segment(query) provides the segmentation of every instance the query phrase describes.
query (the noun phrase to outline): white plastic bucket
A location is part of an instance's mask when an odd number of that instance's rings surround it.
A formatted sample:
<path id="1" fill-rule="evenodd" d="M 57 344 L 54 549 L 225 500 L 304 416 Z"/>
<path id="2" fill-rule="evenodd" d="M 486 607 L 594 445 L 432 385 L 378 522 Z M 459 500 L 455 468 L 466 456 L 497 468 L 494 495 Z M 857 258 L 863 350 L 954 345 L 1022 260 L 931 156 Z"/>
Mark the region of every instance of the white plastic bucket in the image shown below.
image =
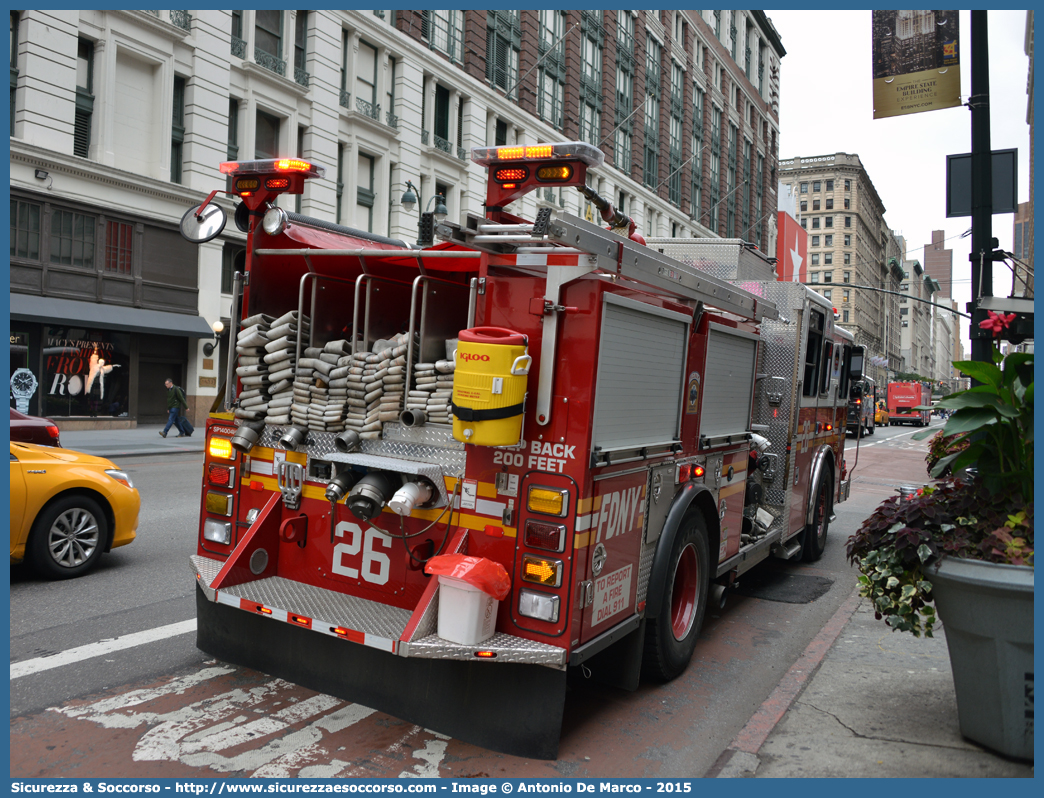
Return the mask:
<path id="1" fill-rule="evenodd" d="M 481 590 L 462 580 L 439 574 L 439 595 L 438 636 L 448 641 L 464 645 L 476 645 L 486 640 L 494 634 L 499 601 Z"/>

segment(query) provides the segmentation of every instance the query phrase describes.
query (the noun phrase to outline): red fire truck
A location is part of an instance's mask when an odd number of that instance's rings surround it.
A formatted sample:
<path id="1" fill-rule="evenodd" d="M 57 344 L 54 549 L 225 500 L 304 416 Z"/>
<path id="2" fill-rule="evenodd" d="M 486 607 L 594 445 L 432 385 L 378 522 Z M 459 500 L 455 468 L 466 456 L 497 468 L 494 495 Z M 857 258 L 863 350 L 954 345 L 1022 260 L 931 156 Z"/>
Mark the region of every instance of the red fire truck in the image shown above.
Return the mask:
<path id="1" fill-rule="evenodd" d="M 436 226 L 439 243 L 420 248 L 285 211 L 275 204 L 280 193 L 296 193 L 322 169 L 299 160 L 223 163 L 241 205 L 236 217 L 249 231 L 245 272 L 236 275 L 225 411 L 209 418 L 197 548 L 190 561 L 197 581 L 198 647 L 217 658 L 254 668 L 498 751 L 540 758 L 556 756 L 569 670 L 633 691 L 641 675 L 664 682 L 682 673 L 691 658 L 709 601 L 720 603 L 736 578 L 768 557 L 818 559 L 836 506 L 850 492 L 843 447 L 850 382 L 861 377 L 863 352 L 834 321 L 830 304 L 803 285 L 773 281 L 771 262 L 740 240 L 686 240 L 654 247 L 638 243 L 628 219 L 602 200 L 603 216 L 619 234 L 550 207 L 528 222 L 504 208 L 528 191 L 549 185 L 581 187 L 604 156 L 590 144 L 572 143 L 473 149 L 472 159 L 488 168 L 487 213 Z M 440 580 L 425 573 L 425 562 L 451 552 L 498 562 L 510 576 L 510 593 L 499 603 L 493 637 L 471 646 L 439 637 Z M 224 211 L 210 200 L 186 213 L 181 232 L 192 241 L 209 240 L 223 228 Z M 771 278 L 736 284 L 715 274 L 746 275 L 755 267 Z"/>
<path id="2" fill-rule="evenodd" d="M 932 402 L 930 383 L 916 382 L 890 382 L 887 389 L 887 397 L 889 412 L 889 425 L 899 425 L 908 423 L 921 427 L 929 425 L 931 418 L 931 410 L 914 410 L 919 406 L 930 406 Z"/>

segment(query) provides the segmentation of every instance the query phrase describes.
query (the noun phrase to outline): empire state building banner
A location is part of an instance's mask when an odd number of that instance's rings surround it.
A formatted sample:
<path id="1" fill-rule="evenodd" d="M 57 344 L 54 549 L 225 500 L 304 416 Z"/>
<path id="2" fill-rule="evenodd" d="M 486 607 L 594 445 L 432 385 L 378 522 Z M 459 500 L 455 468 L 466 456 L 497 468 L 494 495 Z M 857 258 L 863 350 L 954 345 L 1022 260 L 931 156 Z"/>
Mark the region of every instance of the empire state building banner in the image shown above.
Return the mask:
<path id="1" fill-rule="evenodd" d="M 959 29 L 958 11 L 923 10 L 919 11 L 872 11 L 873 102 L 875 119 L 960 106 Z"/>

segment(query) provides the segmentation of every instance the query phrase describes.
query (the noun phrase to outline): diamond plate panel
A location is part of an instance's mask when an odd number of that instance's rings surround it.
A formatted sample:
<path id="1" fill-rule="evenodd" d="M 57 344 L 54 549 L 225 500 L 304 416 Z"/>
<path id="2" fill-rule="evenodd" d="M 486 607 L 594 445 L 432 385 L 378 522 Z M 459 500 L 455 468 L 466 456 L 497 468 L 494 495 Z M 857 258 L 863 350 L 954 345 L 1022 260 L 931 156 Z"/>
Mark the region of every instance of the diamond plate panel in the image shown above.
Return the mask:
<path id="1" fill-rule="evenodd" d="M 540 665 L 562 670 L 566 669 L 566 649 L 520 638 L 504 633 L 496 633 L 490 638 L 475 646 L 466 646 L 450 642 L 434 635 L 409 643 L 407 656 L 412 657 L 451 660 L 475 660 L 474 651 L 479 650 L 496 652 L 497 656 L 488 660 L 495 663 L 515 663 Z"/>
<path id="2" fill-rule="evenodd" d="M 639 604 L 646 599 L 656 547 L 656 540 L 653 543 L 645 544 L 642 549 L 640 555 L 638 579 L 636 598 L 636 604 Z"/>
<path id="3" fill-rule="evenodd" d="M 210 586 L 217 577 L 224 562 L 197 555 L 190 555 L 190 564 L 200 586 L 208 600 L 215 601 L 215 591 Z"/>
<path id="4" fill-rule="evenodd" d="M 364 441 L 364 449 L 368 443 L 374 447 L 382 442 L 387 443 L 394 441 L 405 443 L 410 443 L 464 451 L 464 443 L 452 438 L 452 425 L 429 424 L 419 427 L 408 427 L 396 422 L 384 422 L 383 441 Z"/>
<path id="5" fill-rule="evenodd" d="M 342 626 L 358 631 L 398 641 L 404 631 L 412 613 L 407 610 L 297 582 L 280 577 L 271 577 L 222 589 L 222 593 Z"/>
<path id="6" fill-rule="evenodd" d="M 765 258 L 745 247 L 740 239 L 703 239 L 647 238 L 646 242 L 648 246 L 695 269 L 726 281 L 773 281 L 775 277 L 774 267 Z M 744 284 L 743 289 L 751 290 Z"/>

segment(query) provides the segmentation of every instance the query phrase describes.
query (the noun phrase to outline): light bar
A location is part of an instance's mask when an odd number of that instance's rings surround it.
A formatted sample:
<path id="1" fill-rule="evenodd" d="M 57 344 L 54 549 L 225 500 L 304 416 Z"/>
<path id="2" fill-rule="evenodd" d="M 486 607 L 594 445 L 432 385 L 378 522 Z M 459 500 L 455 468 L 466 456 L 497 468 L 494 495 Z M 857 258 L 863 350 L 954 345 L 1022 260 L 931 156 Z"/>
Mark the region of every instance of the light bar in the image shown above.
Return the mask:
<path id="1" fill-rule="evenodd" d="M 303 173 L 306 178 L 313 177 L 324 178 L 326 169 L 320 165 L 299 159 L 265 159 L 239 162 L 222 162 L 219 167 L 219 171 L 224 174 L 269 174 L 277 172 L 288 172 Z"/>
<path id="2" fill-rule="evenodd" d="M 601 166 L 604 161 L 604 155 L 596 146 L 583 142 L 576 141 L 548 144 L 472 148 L 471 158 L 473 162 L 481 166 L 488 166 L 513 162 L 530 162 L 540 160 L 579 160 L 591 167 Z"/>

